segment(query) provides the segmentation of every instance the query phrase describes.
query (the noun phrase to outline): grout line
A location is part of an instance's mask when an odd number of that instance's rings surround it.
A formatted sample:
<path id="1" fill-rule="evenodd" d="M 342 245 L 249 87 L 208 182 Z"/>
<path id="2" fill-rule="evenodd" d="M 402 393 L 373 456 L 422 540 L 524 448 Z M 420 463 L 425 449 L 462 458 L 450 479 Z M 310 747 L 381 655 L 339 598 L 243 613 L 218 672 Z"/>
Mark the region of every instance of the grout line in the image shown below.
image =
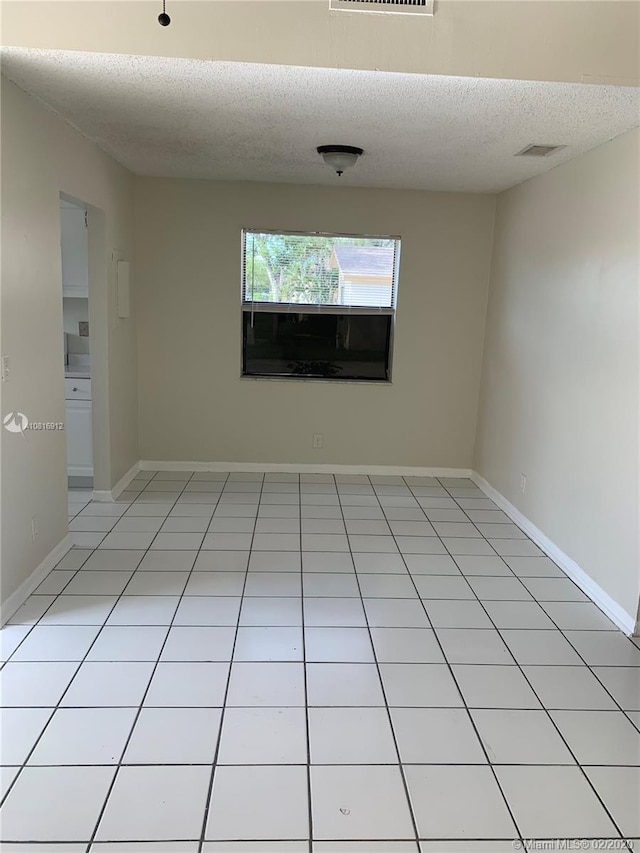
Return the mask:
<path id="1" fill-rule="evenodd" d="M 310 723 L 309 716 L 307 666 L 306 651 L 306 635 L 305 602 L 304 590 L 305 586 L 302 543 L 303 539 L 302 498 L 301 484 L 299 481 L 298 509 L 299 519 L 300 567 L 300 592 L 302 648 L 303 652 L 303 668 L 305 715 L 305 726 L 307 761 L 306 773 L 307 777 L 307 790 L 309 839 L 308 843 L 309 853 L 313 853 L 314 841 L 313 809 L 311 771 Z"/>
<path id="2" fill-rule="evenodd" d="M 429 623 L 432 627 L 433 637 L 438 645 L 440 652 L 461 699 L 469 721 L 476 735 L 479 744 L 483 752 L 496 784 L 520 841 L 522 841 L 523 837 L 515 817 L 502 786 L 490 761 L 487 751 L 478 731 L 454 672 L 453 667 L 446 655 L 437 632 L 433 626 L 426 607 L 423 600 L 419 599 Z M 412 576 L 409 575 L 418 595 L 419 591 Z M 403 554 L 401 555 L 406 567 L 406 561 Z"/>
<path id="3" fill-rule="evenodd" d="M 153 665 L 149 678 L 140 700 L 131 728 L 123 746 L 119 759 L 115 767 L 115 771 L 96 821 L 95 825 L 87 845 L 86 853 L 89 853 L 102 820 L 112 793 L 123 765 L 123 759 L 136 727 L 153 680 L 161 660 L 162 654 L 170 636 L 173 623 L 179 607 L 182 596 L 178 596 L 167 630 L 156 660 Z M 139 567 L 146 556 L 150 551 L 154 536 L 138 565 Z M 118 603 L 124 598 L 124 590 L 119 597 L 111 613 L 113 613 Z M 194 569 L 192 564 L 192 568 L 189 573 L 189 577 Z M 109 616 L 102 627 L 106 626 Z M 132 576 L 136 574 L 137 568 Z M 186 481 L 183 488 L 186 487 Z"/>
<path id="4" fill-rule="evenodd" d="M 29 627 L 29 630 L 5 661 L 0 664 L 0 671 L 10 662 L 15 654 L 23 644 L 34 628 L 38 626 L 41 620 L 51 608 L 67 586 L 78 574 L 93 552 L 93 551 L 82 561 L 81 566 L 77 569 L 61 570 L 64 571 L 73 571 L 74 573 L 67 583 L 60 592 L 55 594 L 41 593 L 39 595 L 46 596 L 51 595 L 52 599 L 49 605 L 41 615 L 29 626 L 26 625 L 22 626 L 18 623 L 12 623 L 10 620 L 4 627 Z M 41 582 L 40 586 L 47 580 L 56 569 L 55 565 L 54 567 Z M 36 594 L 39 587 L 30 594 L 27 600 L 28 602 Z M 60 562 L 67 556 L 69 552 L 61 558 Z M 26 601 L 22 606 L 26 606 Z M 16 614 L 11 618 L 15 618 Z"/>
<path id="5" fill-rule="evenodd" d="M 35 768 L 76 767 L 105 767 L 109 768 L 132 767 L 172 767 L 197 766 L 212 767 L 212 762 L 198 761 L 194 762 L 176 761 L 153 762 L 149 761 L 128 762 L 124 761 L 118 763 L 88 762 L 77 764 L 52 763 L 28 765 Z M 448 766 L 485 767 L 491 762 L 471 761 L 464 762 L 442 761 L 402 761 L 403 766 L 432 767 Z M 296 762 L 245 762 L 241 764 L 235 763 L 217 762 L 216 767 L 308 767 L 306 760 Z M 366 761 L 337 764 L 333 762 L 315 762 L 313 766 L 337 767 L 398 767 L 398 761 Z M 495 767 L 570 767 L 575 769 L 575 764 L 566 762 L 505 762 L 494 762 Z M 615 763 L 611 764 L 592 763 L 583 765 L 590 768 L 612 767 L 638 769 L 638 764 Z M 310 706 L 316 708 L 337 708 L 366 710 L 371 708 L 380 709 L 386 708 L 386 705 L 366 706 L 332 706 Z M 242 708 L 298 709 L 302 706 L 280 706 L 229 706 L 233 709 Z M 221 710 L 221 706 L 195 706 L 196 709 L 213 710 Z M 464 710 L 464 706 L 455 706 L 444 710 Z M 415 709 L 415 706 L 394 706 L 393 708 L 404 708 Z M 440 710 L 444 706 L 434 706 L 430 709 Z M 2 765 L 14 769 L 19 765 Z M 180 710 L 186 706 L 177 706 Z M 164 706 L 159 710 L 165 710 Z M 155 706 L 150 706 L 155 710 Z"/>
<path id="6" fill-rule="evenodd" d="M 53 718 L 61 706 L 62 701 L 69 690 L 77 675 L 80 669 L 86 660 L 91 650 L 97 641 L 107 622 L 122 596 L 122 592 L 116 599 L 111 609 L 100 626 L 93 640 L 90 644 L 85 654 L 78 664 L 73 674 L 69 680 L 66 687 L 61 694 L 57 702 L 54 706 L 45 706 L 54 708 L 47 721 L 30 750 L 20 765 L 20 769 L 6 791 L 0 802 L 0 806 L 3 805 L 26 766 L 28 761 L 40 742 Z M 34 624 L 32 629 L 42 621 L 42 619 L 62 594 L 58 593 L 54 598 L 50 605 Z M 91 553 L 83 562 L 80 569 L 76 570 L 74 578 L 84 565 L 91 555 Z M 32 707 L 41 707 L 39 706 L 29 706 Z M 113 596 L 107 596 L 108 599 Z M 72 626 L 64 626 L 67 627 L 74 627 Z M 95 550 L 93 548 L 92 554 Z M 77 663 L 74 661 L 71 663 Z M 94 625 L 93 627 L 98 627 Z"/>
<path id="7" fill-rule="evenodd" d="M 574 760 L 575 764 L 600 803 L 605 812 L 621 838 L 624 837 L 618 825 L 607 806 L 587 774 L 561 730 L 549 711 L 545 706 L 523 668 L 509 646 L 503 639 L 501 630 L 496 625 L 491 615 L 485 606 L 483 601 L 476 595 L 477 600 L 491 622 L 504 644 L 519 670 L 539 702 L 543 711 Z"/>
<path id="8" fill-rule="evenodd" d="M 512 837 L 486 837 L 478 838 L 445 836 L 447 837 L 423 837 L 419 840 L 432 843 L 442 842 L 448 844 L 460 842 L 467 843 L 479 842 L 484 843 L 512 841 Z M 130 845 L 134 844 L 146 845 L 161 843 L 197 843 L 199 839 L 189 838 L 171 838 L 156 842 L 148 840 L 129 839 L 107 842 L 94 842 L 93 853 L 103 845 Z M 614 840 L 623 842 L 627 845 L 618 849 L 631 850 L 629 843 L 639 839 L 634 837 L 624 839 L 612 838 L 611 836 L 593 835 L 584 841 L 609 841 Z M 371 838 L 348 839 L 340 838 L 329 838 L 321 840 L 323 844 L 328 843 L 371 844 Z M 402 837 L 373 842 L 387 844 L 393 843 L 416 844 L 415 839 Z M 37 842 L 37 846 L 62 845 L 84 845 L 85 842 L 69 841 Z M 293 838 L 269 839 L 269 843 L 275 844 L 282 843 L 305 843 L 307 839 Z M 534 841 L 556 842 L 560 841 L 569 842 L 576 840 L 565 837 L 561 838 L 546 836 L 541 836 Z M 246 839 L 235 838 L 221 843 L 234 844 L 247 844 Z M 32 841 L 12 841 L 11 845 L 33 845 Z M 590 850 L 601 849 L 614 849 L 605 846 L 597 847 L 591 846 Z M 560 849 L 546 847 L 543 849 Z M 573 849 L 567 846 L 562 849 Z M 213 843 L 221 844 L 220 840 Z"/>
<path id="9" fill-rule="evenodd" d="M 550 710 L 598 713 L 619 713 L 628 714 L 637 713 L 636 709 L 625 709 L 618 707 L 618 709 L 550 707 Z M 514 669 L 514 663 L 460 663 L 454 662 L 453 666 L 468 666 L 479 667 L 488 666 L 494 668 L 504 667 Z M 163 661 L 163 663 L 187 664 L 202 663 L 228 663 L 229 659 L 193 660 L 179 660 Z M 580 665 L 550 664 L 525 664 L 529 668 L 562 669 L 574 669 Z M 310 663 L 320 664 L 357 663 L 361 665 L 366 665 L 372 663 L 368 661 L 351 661 L 319 660 Z M 104 661 L 87 661 L 87 663 L 154 663 L 152 660 L 128 660 Z M 45 708 L 54 707 L 53 705 L 6 705 L 2 708 Z M 292 663 L 291 658 L 281 660 L 257 661 L 239 661 L 243 663 Z M 243 626 L 241 627 L 278 628 L 298 628 L 302 626 L 260 625 L 262 626 Z M 36 666 L 43 663 L 50 663 L 50 661 L 29 661 L 19 663 L 26 667 L 32 665 Z M 116 707 L 138 707 L 129 705 L 85 706 L 68 706 L 63 707 L 101 707 L 105 708 Z M 340 626 L 308 626 L 314 627 L 345 629 L 350 630 L 355 626 Z M 404 630 L 389 626 L 371 626 L 383 630 Z M 427 666 L 433 666 L 439 664 L 426 662 L 417 662 L 416 665 Z M 54 663 L 78 663 L 78 661 L 54 661 Z M 433 629 L 424 628 L 406 629 L 413 630 L 428 631 Z M 234 627 L 232 626 L 204 626 L 208 627 Z M 366 626 L 360 625 L 354 627 L 362 629 Z M 167 628 L 170 626 L 151 626 Z M 172 627 L 190 627 L 194 626 L 177 626 Z M 412 664 L 416 662 L 399 662 Z M 169 707 L 184 707 L 182 706 L 165 706 Z M 443 707 L 439 705 L 428 707 Z M 502 706 L 487 706 L 497 708 Z M 396 663 L 383 661 L 382 663 Z M 584 669 L 590 667 L 580 667 Z"/>
<path id="10" fill-rule="evenodd" d="M 351 560 L 354 566 L 356 583 L 360 594 L 360 605 L 363 612 L 370 644 L 381 690 L 384 701 L 390 733 L 393 741 L 398 763 L 392 766 L 397 766 L 404 790 L 407 805 L 413 829 L 416 845 L 419 849 L 419 831 L 416 817 L 405 773 L 404 774 L 402 759 L 394 727 L 380 667 L 367 612 L 364 605 L 364 601 L 353 554 L 350 549 Z"/>
<path id="11" fill-rule="evenodd" d="M 599 666 L 599 664 L 589 664 L 586 659 L 566 635 L 566 630 L 589 630 L 593 632 L 600 632 L 600 629 L 563 629 L 559 626 L 554 618 L 547 611 L 544 607 L 544 603 L 567 603 L 590 604 L 595 606 L 592 601 L 564 602 L 551 602 L 553 601 L 542 602 L 531 593 L 533 599 L 544 612 L 548 618 L 565 639 L 571 646 L 584 664 L 609 696 L 621 712 L 625 715 L 626 719 L 640 731 L 640 724 L 636 724 L 627 714 L 625 710 L 612 693 L 598 676 L 594 669 L 595 666 Z M 541 701 L 526 675 L 518 663 L 518 665 L 527 682 L 541 703 L 542 707 L 547 711 L 547 706 Z M 493 619 L 482 601 L 478 598 L 488 617 L 498 632 L 509 629 L 498 629 Z M 562 577 L 557 579 L 564 580 L 568 580 L 578 589 L 577 584 L 570 578 L 560 569 L 562 573 Z M 604 630 L 603 633 L 608 633 L 612 632 L 617 634 L 621 633 L 617 627 L 611 621 L 612 629 L 610 630 Z M 600 666 L 612 666 L 616 668 L 636 668 L 632 666 L 626 667 L 621 667 L 617 664 L 600 664 Z M 551 666 L 552 664 L 528 664 L 527 666 Z M 510 569 L 504 557 L 498 555 L 505 564 Z M 583 710 L 581 709 L 550 709 L 553 710 Z M 543 555 L 555 565 L 548 555 Z M 583 709 L 594 711 L 606 709 Z M 464 508 L 460 507 L 461 511 L 467 514 Z M 536 630 L 534 629 L 518 629 L 521 630 Z M 554 664 L 552 665 L 561 666 L 564 664 Z M 628 638 L 634 646 L 636 645 Z M 486 500 L 491 500 L 488 496 Z M 454 497 L 453 499 L 458 503 L 458 502 Z M 539 630 L 546 630 L 544 629 L 536 629 Z M 519 580 L 521 578 L 517 576 Z"/>
<path id="12" fill-rule="evenodd" d="M 251 550 L 250 545 L 238 612 L 237 622 L 230 656 L 229 669 L 223 699 L 219 724 L 218 736 L 212 762 L 212 768 L 206 795 L 204 812 L 198 847 L 198 853 L 202 851 L 204 845 L 215 777 L 217 769 L 219 752 L 222 740 L 225 715 L 233 667 L 235 652 L 242 613 L 242 609 L 249 572 L 249 565 Z M 255 529 L 257 525 L 257 513 L 255 515 L 251 546 L 255 537 Z M 264 474 L 261 481 L 260 497 L 264 486 Z M 230 479 L 226 479 L 225 486 Z"/>
<path id="13" fill-rule="evenodd" d="M 126 599 L 143 598 L 153 600 L 170 598 L 203 599 L 215 598 L 232 600 L 241 596 L 197 595 L 174 593 L 157 595 L 149 594 L 140 594 L 122 595 Z M 454 603 L 460 601 L 478 603 L 470 599 L 438 599 L 422 597 L 400 598 L 363 596 L 363 600 L 367 602 L 383 601 L 390 602 L 410 602 L 422 601 L 432 603 Z M 13 652 L 11 658 L 3 664 L 30 663 L 75 662 L 81 658 L 35 658 L 23 660 L 14 660 Z M 224 627 L 235 627 L 235 623 L 228 621 L 179 623 L 174 627 L 197 628 Z M 103 623 L 71 623 L 39 626 L 54 629 L 85 628 L 99 628 Z M 166 627 L 170 621 L 148 623 L 115 623 L 108 626 L 122 628 L 153 627 Z M 558 628 L 502 628 L 494 629 L 499 631 L 544 632 L 549 634 L 562 633 Z M 439 631 L 458 630 L 484 632 L 494 631 L 493 627 L 462 627 L 450 626 L 435 626 Z M 639 665 L 629 664 L 588 664 L 581 658 L 582 662 L 590 668 L 638 669 Z M 307 600 L 336 601 L 354 601 L 358 599 L 353 596 L 306 596 Z M 262 623 L 248 623 L 242 627 L 300 627 L 300 624 L 290 623 L 266 624 Z M 248 599 L 298 600 L 301 596 L 244 596 Z M 328 626 L 323 624 L 315 625 L 309 622 L 308 627 L 320 628 L 325 627 L 360 628 L 361 624 L 344 624 Z M 578 663 L 557 663 L 527 664 L 533 666 L 578 666 Z M 396 625 L 374 626 L 402 630 L 418 626 Z M 592 630 L 592 634 L 609 634 L 614 632 L 603 632 Z M 115 595 L 100 596 L 106 598 L 117 597 Z M 385 577 L 397 577 L 397 575 L 381 575 Z"/>
<path id="14" fill-rule="evenodd" d="M 122 597 L 122 593 L 116 597 L 116 600 L 106 616 L 96 635 L 75 670 L 68 682 L 66 687 L 62 692 L 57 702 L 53 707 L 53 711 L 21 765 L 19 771 L 8 788 L 0 802 L 0 806 L 3 805 L 25 768 L 29 759 L 37 747 L 44 735 L 57 711 L 61 708 L 61 704 L 69 690 L 77 675 L 87 658 L 91 650 L 97 641 L 105 627 L 108 620 Z M 60 595 L 59 593 L 51 603 L 50 607 L 46 611 L 37 621 L 38 626 L 43 617 L 58 599 Z M 107 798 L 115 780 L 117 773 L 117 768 L 107 794 Z M 149 680 L 150 683 L 153 672 Z M 106 803 L 106 799 L 103 808 Z"/>
<path id="15" fill-rule="evenodd" d="M 73 661 L 69 663 L 78 663 L 78 664 L 66 687 L 62 692 L 54 706 L 44 706 L 53 708 L 52 713 L 26 756 L 20 765 L 20 769 L 13 780 L 0 801 L 0 806 L 2 806 L 6 800 L 26 766 L 29 759 L 39 744 L 54 716 L 61 707 L 61 703 L 69 690 L 77 675 L 80 669 L 85 662 L 91 650 L 97 641 L 105 627 L 108 620 L 122 597 L 122 592 L 116 599 L 101 625 L 92 627 L 99 627 L 95 637 L 88 647 L 86 652 L 79 662 Z M 62 594 L 60 593 L 54 597 L 50 605 L 34 624 L 32 628 L 41 623 L 42 619 Z M 105 596 L 110 599 L 113 596 Z M 32 707 L 41 707 L 39 706 L 29 706 Z M 87 562 L 85 560 L 82 565 Z"/>
<path id="16" fill-rule="evenodd" d="M 134 709 L 139 707 L 138 705 L 80 706 L 64 706 L 63 710 L 111 710 Z M 151 705 L 146 707 L 154 709 L 178 709 L 197 710 L 201 708 L 221 710 L 222 705 L 176 705 L 168 704 L 159 706 Z M 392 708 L 413 709 L 419 708 L 453 710 L 459 710 L 465 705 L 406 705 L 394 702 Z M 470 705 L 470 710 L 488 710 L 541 711 L 540 706 L 530 707 L 505 708 L 495 705 Z M 361 705 L 345 705 L 333 703 L 329 705 L 323 704 L 312 704 L 311 708 L 355 708 L 364 709 L 385 707 L 384 703 Z M 228 706 L 234 709 L 277 708 L 300 709 L 302 705 L 234 705 Z M 550 708 L 551 711 L 567 711 L 578 714 L 585 713 L 617 714 L 617 711 L 582 709 Z M 618 766 L 639 767 L 640 763 L 632 764 L 616 762 L 583 762 L 584 766 Z M 8 706 L 5 710 L 43 709 L 48 711 L 50 706 Z M 537 762 L 492 762 L 497 765 L 509 764 L 519 766 L 534 766 Z M 410 764 L 453 764 L 461 762 L 430 762 L 402 762 Z M 350 665 L 352 663 L 331 661 L 318 664 L 335 666 Z M 551 764 L 570 766 L 575 766 L 561 762 L 544 762 L 539 766 L 547 766 Z M 352 665 L 364 667 L 375 666 L 370 662 L 356 662 Z M 417 666 L 444 666 L 440 664 L 417 664 Z M 20 763 L 2 765 L 4 766 L 18 768 Z M 63 763 L 51 766 L 73 766 Z M 175 764 L 183 764 L 186 762 L 163 762 Z M 284 662 L 270 661 L 267 663 L 282 663 Z M 86 765 L 92 765 L 96 762 L 87 762 Z M 212 762 L 203 762 L 210 766 Z M 106 766 L 117 766 L 113 763 Z M 228 663 L 226 661 L 213 663 Z M 30 767 L 43 765 L 28 765 Z M 283 663 L 291 663 L 290 660 Z M 122 762 L 127 765 L 130 762 Z M 366 763 L 377 763 L 375 762 L 362 762 Z"/>

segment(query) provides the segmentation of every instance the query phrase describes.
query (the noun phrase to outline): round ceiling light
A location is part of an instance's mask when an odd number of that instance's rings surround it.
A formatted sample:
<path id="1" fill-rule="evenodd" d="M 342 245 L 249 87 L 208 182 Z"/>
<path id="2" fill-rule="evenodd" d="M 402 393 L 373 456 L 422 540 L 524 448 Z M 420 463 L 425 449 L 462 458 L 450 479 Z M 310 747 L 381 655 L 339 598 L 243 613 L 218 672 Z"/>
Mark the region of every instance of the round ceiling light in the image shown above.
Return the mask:
<path id="1" fill-rule="evenodd" d="M 363 149 L 358 147 L 342 145 L 322 145 L 317 148 L 317 152 L 322 156 L 325 163 L 333 169 L 339 177 L 343 174 L 344 170 L 354 165 L 358 159 L 363 153 Z"/>

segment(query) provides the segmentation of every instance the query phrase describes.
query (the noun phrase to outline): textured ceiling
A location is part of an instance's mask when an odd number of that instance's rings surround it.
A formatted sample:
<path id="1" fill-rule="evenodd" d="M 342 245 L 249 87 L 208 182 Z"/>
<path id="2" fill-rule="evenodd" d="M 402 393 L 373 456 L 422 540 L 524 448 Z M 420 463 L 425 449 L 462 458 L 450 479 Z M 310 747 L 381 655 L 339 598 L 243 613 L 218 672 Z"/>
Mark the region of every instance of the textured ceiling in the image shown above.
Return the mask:
<path id="1" fill-rule="evenodd" d="M 501 191 L 600 144 L 640 124 L 640 90 L 608 86 L 530 82 L 251 64 L 14 48 L 2 49 L 2 72 L 18 85 L 50 105 L 73 125 L 136 174 L 153 176 L 290 182 L 294 183 L 488 192 Z M 365 149 L 365 156 L 339 179 L 314 151 L 319 144 L 352 144 Z M 567 147 L 544 159 L 513 157 L 529 143 L 559 144 Z"/>

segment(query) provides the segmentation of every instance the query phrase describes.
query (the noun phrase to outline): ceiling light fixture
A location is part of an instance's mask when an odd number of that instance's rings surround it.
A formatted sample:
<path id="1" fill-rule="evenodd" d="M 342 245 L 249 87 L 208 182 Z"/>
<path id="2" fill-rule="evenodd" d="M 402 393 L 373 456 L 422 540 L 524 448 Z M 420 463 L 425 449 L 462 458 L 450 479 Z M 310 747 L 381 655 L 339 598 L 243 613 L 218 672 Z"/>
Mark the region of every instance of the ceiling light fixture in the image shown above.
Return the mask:
<path id="1" fill-rule="evenodd" d="M 166 12 L 166 5 L 165 0 L 163 0 L 163 9 L 162 13 L 158 17 L 158 22 L 161 26 L 166 27 L 170 25 L 171 21 L 170 16 Z"/>
<path id="2" fill-rule="evenodd" d="M 343 145 L 322 145 L 317 148 L 317 152 L 323 157 L 324 162 L 336 172 L 338 176 L 342 175 L 344 170 L 354 165 L 363 152 L 363 148 Z"/>

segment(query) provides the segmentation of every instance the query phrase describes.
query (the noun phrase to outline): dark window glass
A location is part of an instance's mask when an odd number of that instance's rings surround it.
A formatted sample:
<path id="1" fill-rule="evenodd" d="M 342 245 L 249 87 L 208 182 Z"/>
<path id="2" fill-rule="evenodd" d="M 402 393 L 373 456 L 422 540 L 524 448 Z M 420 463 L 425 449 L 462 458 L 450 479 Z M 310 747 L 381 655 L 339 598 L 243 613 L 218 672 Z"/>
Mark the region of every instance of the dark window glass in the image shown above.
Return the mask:
<path id="1" fill-rule="evenodd" d="M 392 316 L 387 314 L 376 315 L 282 312 L 253 310 L 243 312 L 243 371 L 245 375 L 319 378 L 328 379 L 389 380 L 388 366 Z"/>

